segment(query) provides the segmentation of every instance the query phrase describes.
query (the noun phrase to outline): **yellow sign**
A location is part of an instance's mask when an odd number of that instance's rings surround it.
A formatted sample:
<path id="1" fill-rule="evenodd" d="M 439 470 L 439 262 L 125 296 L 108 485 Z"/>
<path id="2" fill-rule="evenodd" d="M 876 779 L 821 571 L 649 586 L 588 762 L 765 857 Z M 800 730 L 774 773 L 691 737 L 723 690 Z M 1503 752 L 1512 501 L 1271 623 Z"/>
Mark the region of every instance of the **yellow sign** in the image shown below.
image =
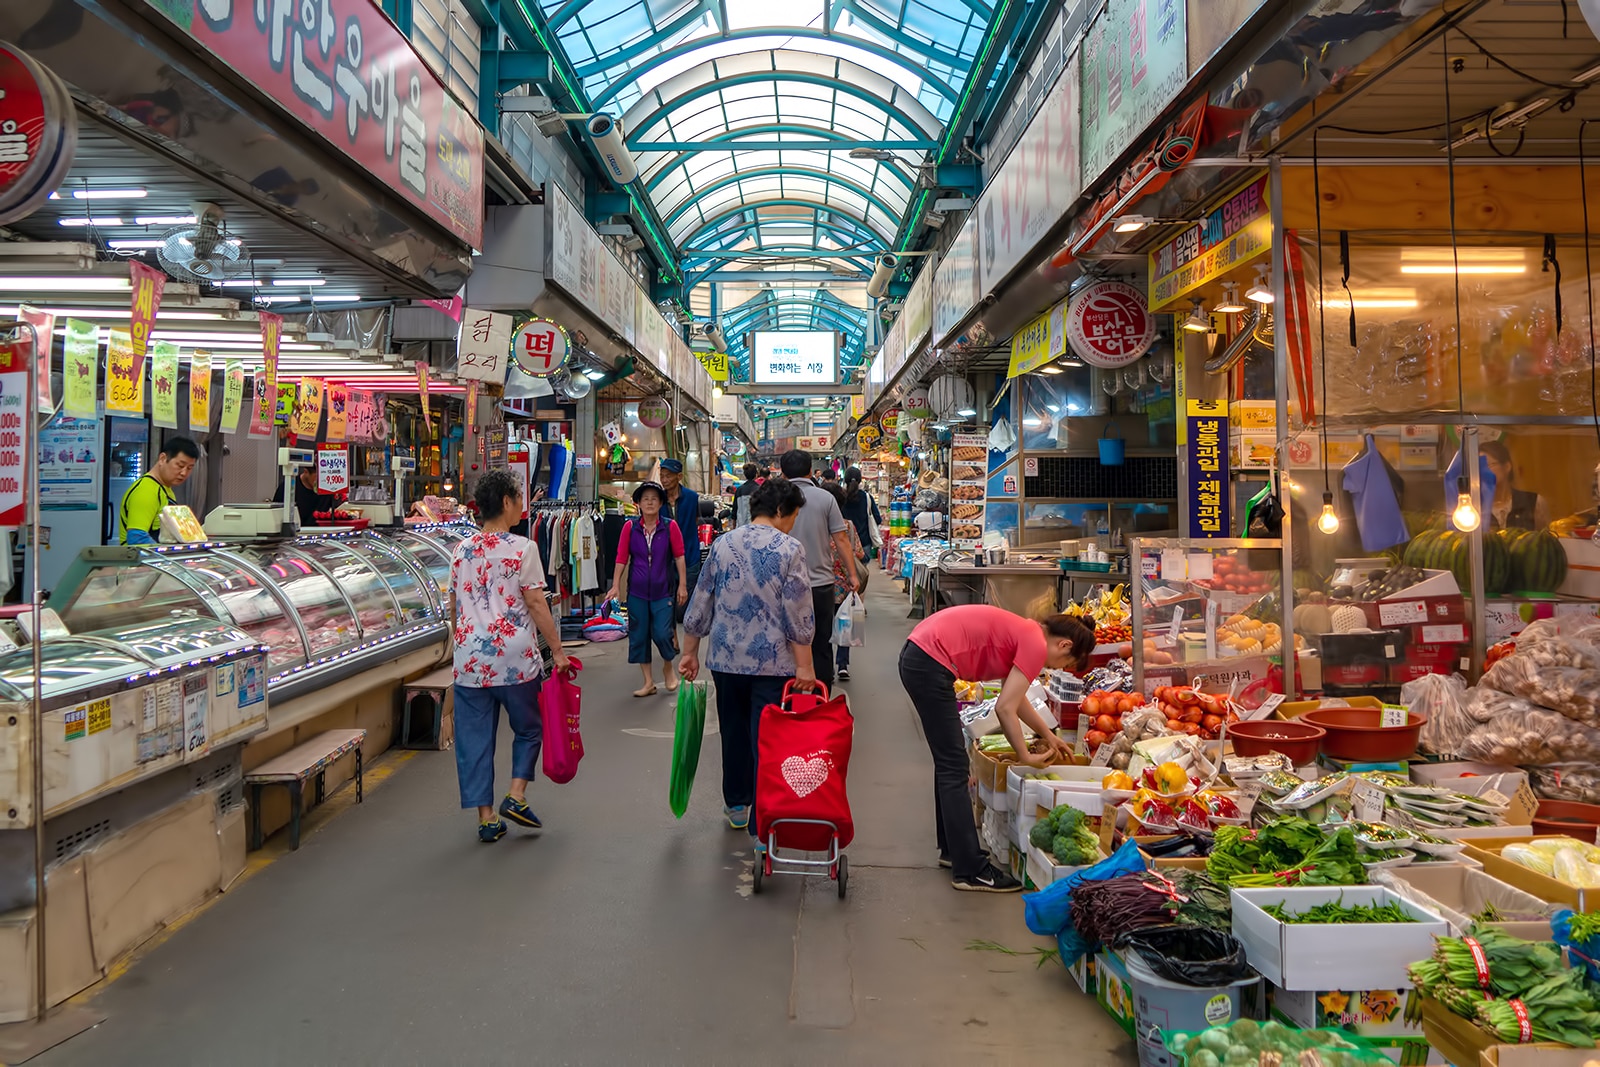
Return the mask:
<path id="1" fill-rule="evenodd" d="M 87 705 L 87 735 L 93 735 L 111 728 L 111 702 L 109 698 L 102 698 Z"/>
<path id="2" fill-rule="evenodd" d="M 297 399 L 290 421 L 290 431 L 296 435 L 315 438 L 319 428 L 323 406 L 325 387 L 321 380 L 313 378 L 302 378 Z"/>
<path id="3" fill-rule="evenodd" d="M 1018 330 L 1011 341 L 1011 355 L 1008 377 L 1016 377 L 1042 367 L 1063 354 L 1065 350 L 1064 316 L 1066 305 L 1065 300 Z"/>
<path id="4" fill-rule="evenodd" d="M 713 381 L 726 382 L 730 379 L 727 353 L 713 350 L 695 351 L 697 357 Z"/>
<path id="5" fill-rule="evenodd" d="M 157 427 L 177 428 L 177 406 L 180 370 L 178 346 L 166 341 L 157 341 L 150 346 L 152 370 L 151 374 L 152 390 L 152 420 Z"/>
<path id="6" fill-rule="evenodd" d="M 106 388 L 105 407 L 108 414 L 129 414 L 142 417 L 145 413 L 143 360 L 134 351 L 132 336 L 128 330 L 113 327 L 109 334 L 106 369 Z"/>
<path id="7" fill-rule="evenodd" d="M 209 432 L 211 415 L 211 357 L 209 353 L 197 351 L 191 356 L 189 422 L 191 432 Z"/>
<path id="8" fill-rule="evenodd" d="M 865 395 L 858 393 L 851 396 L 850 401 L 851 418 L 859 420 L 864 415 L 866 407 L 865 402 Z"/>
<path id="9" fill-rule="evenodd" d="M 877 448 L 881 438 L 878 428 L 874 426 L 869 425 L 858 428 L 857 443 L 860 450 L 864 453 L 870 452 Z"/>
<path id="10" fill-rule="evenodd" d="M 1267 178 L 1261 177 L 1240 190 L 1204 219 L 1149 255 L 1149 307 L 1152 312 L 1161 310 L 1186 295 L 1264 253 L 1271 248 L 1272 227 Z"/>

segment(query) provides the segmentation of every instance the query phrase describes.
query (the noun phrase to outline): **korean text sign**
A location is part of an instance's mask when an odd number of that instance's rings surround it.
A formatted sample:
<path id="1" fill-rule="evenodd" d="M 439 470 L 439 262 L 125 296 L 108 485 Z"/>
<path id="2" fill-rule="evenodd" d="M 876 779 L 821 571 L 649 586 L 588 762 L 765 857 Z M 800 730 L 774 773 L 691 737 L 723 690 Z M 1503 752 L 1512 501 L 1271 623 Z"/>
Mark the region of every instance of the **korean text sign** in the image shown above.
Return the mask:
<path id="1" fill-rule="evenodd" d="M 483 133 L 473 116 L 456 101 L 374 0 L 171 0 L 158 6 L 190 36 L 385 185 L 393 188 L 466 244 L 481 248 L 483 204 Z"/>
<path id="2" fill-rule="evenodd" d="M 1231 488 L 1229 474 L 1229 432 L 1226 402 L 1190 399 L 1187 408 L 1187 468 L 1184 484 L 1184 509 L 1188 516 L 1188 536 L 1195 539 L 1229 537 L 1229 524 Z"/>

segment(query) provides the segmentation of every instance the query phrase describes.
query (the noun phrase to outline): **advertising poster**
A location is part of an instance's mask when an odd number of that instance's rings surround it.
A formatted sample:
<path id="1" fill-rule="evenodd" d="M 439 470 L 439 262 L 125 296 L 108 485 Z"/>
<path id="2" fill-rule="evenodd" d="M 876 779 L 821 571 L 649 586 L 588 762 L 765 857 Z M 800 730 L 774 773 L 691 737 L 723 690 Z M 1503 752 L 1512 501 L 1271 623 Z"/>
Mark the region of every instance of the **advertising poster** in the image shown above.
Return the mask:
<path id="1" fill-rule="evenodd" d="M 1081 164 L 1081 188 L 1088 188 L 1117 161 L 1183 88 L 1187 80 L 1186 9 L 1182 0 L 1110 0 L 1086 35 L 1080 50 Z"/>
<path id="2" fill-rule="evenodd" d="M 175 429 L 177 425 L 177 407 L 179 375 L 179 353 L 177 347 L 169 342 L 156 342 L 151 348 L 152 382 L 152 418 L 155 426 Z"/>
<path id="3" fill-rule="evenodd" d="M 25 498 L 27 453 L 33 444 L 28 406 L 28 376 L 33 357 L 32 344 L 0 345 L 0 528 L 21 526 L 27 519 L 27 507 Z"/>
<path id="4" fill-rule="evenodd" d="M 19 308 L 18 318 L 34 327 L 37 342 L 36 355 L 37 374 L 38 410 L 42 412 L 54 409 L 51 380 L 52 348 L 54 341 L 55 314 L 22 304 Z"/>
<path id="5" fill-rule="evenodd" d="M 290 431 L 297 436 L 316 437 L 320 426 L 326 391 L 325 383 L 319 379 L 306 377 L 301 379 L 295 404 L 290 419 Z"/>
<path id="6" fill-rule="evenodd" d="M 229 358 L 226 363 L 221 423 L 220 427 L 223 433 L 237 433 L 243 406 L 245 378 L 242 362 L 235 358 Z"/>
<path id="7" fill-rule="evenodd" d="M 953 437 L 950 499 L 951 517 L 950 545 L 959 548 L 973 548 L 981 542 L 984 531 L 987 489 L 988 438 L 986 434 L 957 434 Z"/>
<path id="8" fill-rule="evenodd" d="M 66 414 L 86 418 L 95 418 L 99 415 L 97 399 L 99 347 L 99 332 L 96 324 L 74 319 L 67 319 L 63 361 L 63 404 Z"/>
<path id="9" fill-rule="evenodd" d="M 328 409 L 327 438 L 330 442 L 342 442 L 347 438 L 349 394 L 349 389 L 345 386 L 329 385 L 326 392 Z"/>
<path id="10" fill-rule="evenodd" d="M 101 426 L 99 420 L 61 414 L 52 418 L 40 433 L 39 444 L 40 507 L 49 510 L 94 510 L 100 501 L 101 443 Z"/>
<path id="11" fill-rule="evenodd" d="M 145 414 L 143 356 L 136 357 L 131 336 L 128 330 L 113 327 L 109 332 L 106 366 L 105 405 L 107 414 L 125 414 L 141 417 Z"/>
<path id="12" fill-rule="evenodd" d="M 202 433 L 209 432 L 211 417 L 211 396 L 212 360 L 209 353 L 197 351 L 191 356 L 190 383 L 189 427 L 192 432 Z"/>
<path id="13" fill-rule="evenodd" d="M 153 327 L 158 314 L 166 280 L 163 273 L 135 259 L 129 259 L 131 293 L 130 308 L 130 334 L 135 370 L 142 379 L 144 361 L 149 351 Z"/>
<path id="14" fill-rule="evenodd" d="M 254 381 L 252 412 L 248 435 L 257 438 L 270 436 L 273 425 L 277 390 L 276 386 L 277 366 L 282 325 L 282 316 L 260 311 L 258 315 L 262 338 L 263 354 L 263 368 L 256 373 Z"/>

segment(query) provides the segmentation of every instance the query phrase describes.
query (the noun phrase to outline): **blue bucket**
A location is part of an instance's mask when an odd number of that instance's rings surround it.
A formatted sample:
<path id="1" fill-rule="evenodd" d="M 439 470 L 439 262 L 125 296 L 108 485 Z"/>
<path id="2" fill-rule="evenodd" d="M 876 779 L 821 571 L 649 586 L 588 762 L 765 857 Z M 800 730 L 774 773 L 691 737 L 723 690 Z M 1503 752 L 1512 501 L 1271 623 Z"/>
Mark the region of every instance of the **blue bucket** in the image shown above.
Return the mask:
<path id="1" fill-rule="evenodd" d="M 1111 424 L 1106 427 L 1098 443 L 1100 461 L 1102 465 L 1123 465 L 1125 457 L 1125 440 L 1121 438 L 1120 433 L 1115 425 Z M 1109 436 L 1113 431 L 1117 431 L 1117 436 L 1113 437 Z"/>

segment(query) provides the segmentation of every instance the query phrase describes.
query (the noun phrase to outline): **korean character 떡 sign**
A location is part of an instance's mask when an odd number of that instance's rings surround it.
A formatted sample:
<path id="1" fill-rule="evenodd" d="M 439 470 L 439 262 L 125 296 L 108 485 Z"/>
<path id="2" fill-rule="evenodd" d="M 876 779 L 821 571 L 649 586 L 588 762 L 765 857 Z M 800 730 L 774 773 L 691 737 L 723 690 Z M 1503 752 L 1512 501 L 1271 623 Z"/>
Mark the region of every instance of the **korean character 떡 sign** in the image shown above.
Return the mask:
<path id="1" fill-rule="evenodd" d="M 568 358 L 570 347 L 565 329 L 549 319 L 533 319 L 520 328 L 513 339 L 512 353 L 522 370 L 535 377 L 548 377 L 564 366 Z"/>
<path id="2" fill-rule="evenodd" d="M 1231 489 L 1229 473 L 1229 426 L 1226 402 L 1190 399 L 1187 408 L 1186 475 L 1183 486 L 1185 512 L 1188 516 L 1187 528 L 1190 539 L 1228 538 Z"/>

